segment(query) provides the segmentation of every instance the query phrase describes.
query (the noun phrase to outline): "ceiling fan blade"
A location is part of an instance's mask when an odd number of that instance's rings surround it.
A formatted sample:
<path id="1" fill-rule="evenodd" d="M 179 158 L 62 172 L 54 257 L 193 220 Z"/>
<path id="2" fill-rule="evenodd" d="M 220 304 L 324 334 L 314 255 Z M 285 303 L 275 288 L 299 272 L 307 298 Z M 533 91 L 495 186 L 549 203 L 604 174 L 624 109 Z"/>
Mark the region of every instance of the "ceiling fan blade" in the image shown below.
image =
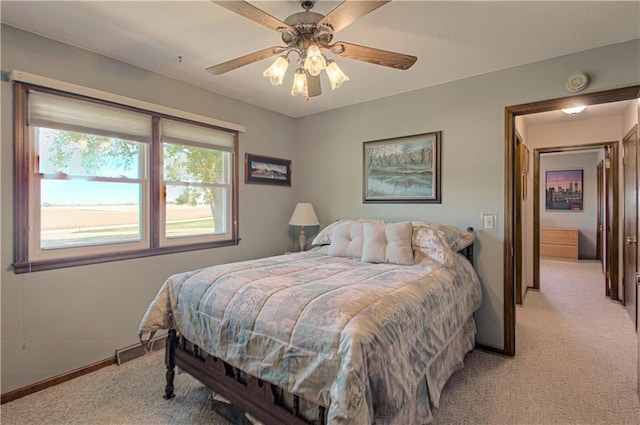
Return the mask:
<path id="1" fill-rule="evenodd" d="M 409 55 L 368 47 L 340 41 L 328 47 L 335 54 L 352 59 L 363 61 L 379 65 L 405 70 L 411 67 L 416 61 L 418 57 Z"/>
<path id="2" fill-rule="evenodd" d="M 214 3 L 219 5 L 244 17 L 276 31 L 284 31 L 295 32 L 292 27 L 260 9 L 245 1 L 241 0 L 226 1 L 210 0 Z"/>
<path id="3" fill-rule="evenodd" d="M 348 1 L 348 0 L 341 3 L 317 23 L 318 27 L 322 25 L 328 25 L 332 27 L 334 33 L 346 27 L 356 20 L 368 14 L 374 10 L 390 2 L 392 0 L 368 1 Z"/>
<path id="4" fill-rule="evenodd" d="M 320 76 L 313 76 L 306 71 L 307 83 L 307 89 L 308 97 L 313 97 L 321 95 L 321 85 Z"/>
<path id="5" fill-rule="evenodd" d="M 263 60 L 281 53 L 287 50 L 287 48 L 276 46 L 274 46 L 233 59 L 229 61 L 206 68 L 207 71 L 215 75 L 220 75 L 227 72 L 249 64 Z"/>

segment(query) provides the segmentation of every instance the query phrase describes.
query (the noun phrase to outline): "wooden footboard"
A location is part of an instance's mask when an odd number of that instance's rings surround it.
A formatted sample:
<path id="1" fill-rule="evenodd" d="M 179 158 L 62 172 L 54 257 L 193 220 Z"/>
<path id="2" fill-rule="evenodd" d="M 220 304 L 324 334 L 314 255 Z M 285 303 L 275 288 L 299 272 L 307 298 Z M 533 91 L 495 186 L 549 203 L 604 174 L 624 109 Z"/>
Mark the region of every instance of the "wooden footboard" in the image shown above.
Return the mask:
<path id="1" fill-rule="evenodd" d="M 174 398 L 174 388 L 173 383 L 176 366 L 193 376 L 218 395 L 230 401 L 232 405 L 247 413 L 265 425 L 293 425 L 326 424 L 325 408 L 320 406 L 317 421 L 309 422 L 299 416 L 298 408 L 300 399 L 294 395 L 292 409 L 287 408 L 284 404 L 279 390 L 273 385 L 262 380 L 241 374 L 238 370 L 225 362 L 206 353 L 182 337 L 178 337 L 176 330 L 170 330 L 166 342 L 165 362 L 167 367 L 166 378 L 165 399 Z"/>

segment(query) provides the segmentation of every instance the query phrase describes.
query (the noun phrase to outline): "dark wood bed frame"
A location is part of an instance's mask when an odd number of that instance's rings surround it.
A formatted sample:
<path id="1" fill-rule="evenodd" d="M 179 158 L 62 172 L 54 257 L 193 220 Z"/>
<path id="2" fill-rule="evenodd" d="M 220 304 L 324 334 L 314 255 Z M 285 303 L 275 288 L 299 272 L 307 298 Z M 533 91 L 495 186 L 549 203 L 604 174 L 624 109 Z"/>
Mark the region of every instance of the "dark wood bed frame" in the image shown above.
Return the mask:
<path id="1" fill-rule="evenodd" d="M 300 397 L 293 395 L 293 405 L 287 408 L 282 398 L 282 391 L 274 385 L 260 379 L 245 374 L 222 360 L 210 355 L 180 335 L 173 328 L 168 332 L 165 351 L 166 376 L 165 399 L 170 399 L 174 397 L 174 379 L 176 366 L 188 373 L 218 395 L 228 400 L 232 406 L 224 412 L 220 412 L 228 419 L 238 421 L 240 417 L 244 418 L 244 411 L 265 425 L 307 425 L 311 423 L 300 416 L 299 407 Z M 326 406 L 319 406 L 317 419 L 312 421 L 311 425 L 326 425 Z M 472 244 L 461 251 L 473 265 L 474 249 Z M 473 232 L 473 227 L 467 227 L 467 232 Z M 246 419 L 241 419 L 247 423 L 251 423 Z"/>

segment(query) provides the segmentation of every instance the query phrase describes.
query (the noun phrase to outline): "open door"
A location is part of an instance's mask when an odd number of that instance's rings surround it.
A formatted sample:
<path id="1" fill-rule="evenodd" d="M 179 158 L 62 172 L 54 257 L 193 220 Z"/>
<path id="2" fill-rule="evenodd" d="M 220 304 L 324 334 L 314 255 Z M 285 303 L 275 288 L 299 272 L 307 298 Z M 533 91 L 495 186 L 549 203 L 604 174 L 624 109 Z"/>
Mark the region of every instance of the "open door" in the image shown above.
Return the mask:
<path id="1" fill-rule="evenodd" d="M 638 343 L 637 360 L 638 361 L 637 378 L 638 394 L 640 398 L 640 333 L 636 327 Z M 637 302 L 638 291 L 640 291 L 640 273 L 636 273 L 636 318 L 640 317 L 640 303 Z M 636 132 L 636 139 L 638 142 L 638 127 L 640 124 L 640 91 L 639 89 L 637 102 L 638 104 L 638 110 L 637 112 L 638 116 L 638 120 L 635 128 Z M 640 264 L 640 250 L 636 249 L 636 264 Z M 638 166 L 637 169 L 636 181 L 640 183 L 640 166 Z M 640 205 L 640 195 L 638 194 L 638 190 L 636 190 L 636 201 L 637 205 Z M 640 152 L 638 152 L 638 156 L 640 157 Z M 637 163 L 640 163 L 638 160 Z M 640 235 L 636 235 L 639 236 L 640 239 Z"/>
<path id="2" fill-rule="evenodd" d="M 605 236 L 605 275 L 606 293 L 612 300 L 621 300 L 621 296 L 618 285 L 619 279 L 619 253 L 618 244 L 619 240 L 618 219 L 618 186 L 619 182 L 618 177 L 618 143 L 614 143 L 609 146 L 605 146 Z"/>
<path id="3" fill-rule="evenodd" d="M 523 302 L 523 289 L 522 285 L 523 277 L 523 229 L 524 225 L 523 220 L 523 191 L 527 189 L 524 184 L 524 161 L 526 149 L 519 134 L 515 132 L 516 142 L 515 144 L 516 148 L 515 175 L 520 176 L 515 183 L 515 203 L 514 208 L 515 220 L 514 251 L 514 273 L 515 295 L 515 303 L 521 305 Z"/>
<path id="4" fill-rule="evenodd" d="M 624 182 L 624 259 L 623 268 L 624 266 L 623 283 L 624 290 L 623 297 L 623 302 L 637 329 L 637 313 L 636 309 L 637 301 L 637 291 L 636 278 L 638 271 L 638 254 L 637 250 L 638 234 L 638 152 L 637 125 L 623 138 L 623 147 L 624 151 L 623 160 Z"/>

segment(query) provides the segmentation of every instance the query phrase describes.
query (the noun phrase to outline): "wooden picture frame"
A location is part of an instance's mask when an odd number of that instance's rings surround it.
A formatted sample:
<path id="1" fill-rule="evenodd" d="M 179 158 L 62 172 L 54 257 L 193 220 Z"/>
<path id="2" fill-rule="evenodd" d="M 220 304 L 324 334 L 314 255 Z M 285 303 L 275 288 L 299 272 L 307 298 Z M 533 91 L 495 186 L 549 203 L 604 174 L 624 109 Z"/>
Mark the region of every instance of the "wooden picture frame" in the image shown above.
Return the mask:
<path id="1" fill-rule="evenodd" d="M 284 186 L 291 186 L 292 178 L 292 164 L 291 160 L 277 158 L 245 153 L 245 183 L 250 184 L 260 184 Z"/>
<path id="2" fill-rule="evenodd" d="M 363 142 L 363 203 L 441 203 L 441 131 L 388 139 Z"/>

